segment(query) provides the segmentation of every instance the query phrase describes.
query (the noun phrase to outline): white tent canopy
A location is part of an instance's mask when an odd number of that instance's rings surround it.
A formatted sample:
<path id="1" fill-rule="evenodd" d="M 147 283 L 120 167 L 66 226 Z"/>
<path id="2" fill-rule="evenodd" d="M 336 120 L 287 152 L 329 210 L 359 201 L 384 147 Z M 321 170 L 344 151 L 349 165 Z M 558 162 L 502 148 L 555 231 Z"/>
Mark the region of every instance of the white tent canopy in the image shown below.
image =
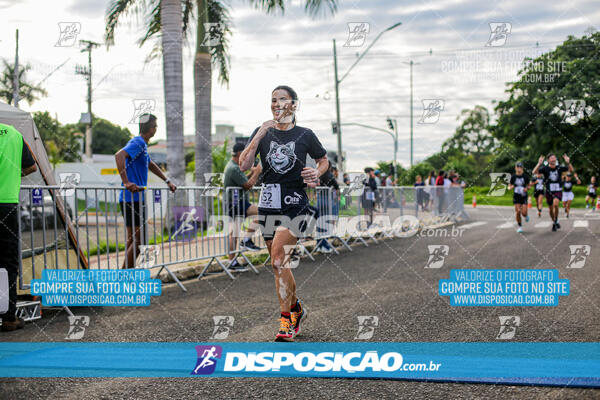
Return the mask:
<path id="1" fill-rule="evenodd" d="M 56 185 L 55 178 L 42 141 L 36 126 L 30 113 L 14 107 L 0 101 L 0 123 L 12 126 L 20 132 L 31 149 L 35 157 L 38 168 L 38 172 L 23 179 L 23 184 L 42 184 L 42 182 L 48 185 Z"/>
<path id="2" fill-rule="evenodd" d="M 20 132 L 31 149 L 36 161 L 38 171 L 22 179 L 22 185 L 53 186 L 57 185 L 56 179 L 43 144 L 41 137 L 30 113 L 14 107 L 0 101 L 0 123 L 12 126 Z M 58 196 L 54 196 L 55 190 L 48 190 L 55 200 L 58 213 L 62 218 L 63 222 L 67 224 L 69 228 L 69 235 L 71 239 L 71 243 L 77 243 L 75 238 L 73 225 L 69 217 L 64 211 L 64 207 L 62 199 Z M 79 254 L 82 261 L 83 265 L 87 266 L 87 261 L 80 248 Z"/>

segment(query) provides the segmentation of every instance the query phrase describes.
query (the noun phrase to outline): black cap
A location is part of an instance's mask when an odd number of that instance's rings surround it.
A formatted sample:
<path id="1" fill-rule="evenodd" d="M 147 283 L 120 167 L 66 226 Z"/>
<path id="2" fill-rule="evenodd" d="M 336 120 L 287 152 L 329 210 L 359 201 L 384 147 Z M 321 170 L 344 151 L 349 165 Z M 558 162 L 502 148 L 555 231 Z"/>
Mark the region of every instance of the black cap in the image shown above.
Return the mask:
<path id="1" fill-rule="evenodd" d="M 239 143 L 235 143 L 232 149 L 232 153 L 235 154 L 243 151 L 245 147 L 245 145 L 241 143 L 237 142 Z"/>
<path id="2" fill-rule="evenodd" d="M 520 167 L 523 168 L 523 163 L 520 161 L 519 160 L 516 164 L 516 167 Z"/>

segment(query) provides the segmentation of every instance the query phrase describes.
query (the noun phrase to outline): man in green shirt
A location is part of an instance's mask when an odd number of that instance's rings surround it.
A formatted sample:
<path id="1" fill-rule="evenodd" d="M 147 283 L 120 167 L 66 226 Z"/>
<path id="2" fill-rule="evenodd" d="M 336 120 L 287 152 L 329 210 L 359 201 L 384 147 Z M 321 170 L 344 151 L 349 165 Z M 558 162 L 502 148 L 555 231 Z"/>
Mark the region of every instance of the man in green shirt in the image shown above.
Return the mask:
<path id="1" fill-rule="evenodd" d="M 237 143 L 233 146 L 232 153 L 232 158 L 225 167 L 223 180 L 224 184 L 225 192 L 227 196 L 228 214 L 234 221 L 234 229 L 230 232 L 229 249 L 229 260 L 233 260 L 230 262 L 229 269 L 240 270 L 245 269 L 234 258 L 234 251 L 237 247 L 237 233 L 245 217 L 253 216 L 258 214 L 258 207 L 249 203 L 247 196 L 247 190 L 251 189 L 256 183 L 262 170 L 260 163 L 251 168 L 251 172 L 248 177 L 242 172 L 239 166 L 239 157 L 245 146 L 241 143 Z M 250 237 L 244 237 L 241 242 L 241 248 L 251 250 L 258 250 L 261 249 L 253 243 Z M 248 231 L 250 235 L 254 232 L 254 228 L 249 228 Z M 243 189 L 234 189 L 233 187 L 241 188 Z M 228 187 L 232 187 L 232 189 L 227 190 Z"/>
<path id="2" fill-rule="evenodd" d="M 19 272 L 19 243 L 20 239 L 19 218 L 19 197 L 21 181 L 21 177 L 35 172 L 37 168 L 31 151 L 20 132 L 12 126 L 0 123 L 0 245 L 0 269 L 5 269 L 8 276 L 9 303 L 7 312 L 0 315 L 2 322 L 2 332 L 11 331 L 24 328 L 24 320 L 16 317 L 17 291 L 17 279 Z"/>

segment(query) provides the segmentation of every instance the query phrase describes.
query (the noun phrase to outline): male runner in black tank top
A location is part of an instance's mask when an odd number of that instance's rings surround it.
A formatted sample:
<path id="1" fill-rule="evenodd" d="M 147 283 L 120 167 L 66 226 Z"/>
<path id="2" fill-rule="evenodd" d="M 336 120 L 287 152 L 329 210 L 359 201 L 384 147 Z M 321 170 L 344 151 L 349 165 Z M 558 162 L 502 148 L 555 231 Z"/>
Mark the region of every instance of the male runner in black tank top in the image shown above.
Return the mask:
<path id="1" fill-rule="evenodd" d="M 595 203 L 597 196 L 597 189 L 598 185 L 597 184 L 596 177 L 592 175 L 590 182 L 590 183 L 587 188 L 587 194 L 585 200 L 587 210 L 589 208 L 589 204 L 591 201 L 591 205 L 592 211 L 595 211 L 596 204 Z"/>
<path id="2" fill-rule="evenodd" d="M 568 170 L 569 172 L 573 172 L 573 167 L 570 162 L 570 158 L 564 153 L 563 157 L 568 167 L 561 166 L 557 164 L 557 157 L 552 153 L 548 155 L 548 165 L 542 166 L 545 157 L 543 155 L 539 158 L 538 163 L 534 169 L 533 174 L 540 173 L 544 175 L 544 180 L 546 183 L 546 200 L 548 204 L 550 216 L 553 222 L 552 231 L 560 230 L 560 225 L 558 221 L 558 216 L 559 204 L 562 199 L 562 174 Z"/>
<path id="3" fill-rule="evenodd" d="M 522 215 L 528 223 L 529 217 L 527 214 L 527 207 L 528 199 L 527 190 L 528 190 L 530 181 L 528 176 L 524 174 L 523 165 L 520 161 L 515 164 L 515 175 L 511 176 L 511 179 L 508 188 L 511 191 L 514 187 L 513 202 L 515 209 L 516 221 L 518 225 L 517 233 L 523 233 L 522 224 Z"/>

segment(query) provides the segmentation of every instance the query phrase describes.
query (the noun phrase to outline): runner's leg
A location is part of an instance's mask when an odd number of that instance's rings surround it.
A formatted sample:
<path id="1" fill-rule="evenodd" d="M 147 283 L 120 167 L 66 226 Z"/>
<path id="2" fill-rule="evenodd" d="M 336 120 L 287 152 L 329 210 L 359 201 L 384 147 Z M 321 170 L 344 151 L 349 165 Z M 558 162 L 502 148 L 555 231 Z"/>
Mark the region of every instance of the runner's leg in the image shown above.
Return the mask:
<path id="1" fill-rule="evenodd" d="M 270 247 L 272 266 L 274 274 L 277 293 L 280 305 L 280 311 L 289 313 L 292 305 L 296 303 L 296 284 L 289 263 L 289 255 L 285 254 L 284 246 L 292 246 L 296 244 L 297 238 L 287 229 L 282 227 L 278 227 Z"/>
<path id="2" fill-rule="evenodd" d="M 555 197 L 553 200 L 554 216 L 554 220 L 557 225 L 557 228 L 561 227 L 560 226 L 558 220 L 560 201 L 558 197 Z"/>

